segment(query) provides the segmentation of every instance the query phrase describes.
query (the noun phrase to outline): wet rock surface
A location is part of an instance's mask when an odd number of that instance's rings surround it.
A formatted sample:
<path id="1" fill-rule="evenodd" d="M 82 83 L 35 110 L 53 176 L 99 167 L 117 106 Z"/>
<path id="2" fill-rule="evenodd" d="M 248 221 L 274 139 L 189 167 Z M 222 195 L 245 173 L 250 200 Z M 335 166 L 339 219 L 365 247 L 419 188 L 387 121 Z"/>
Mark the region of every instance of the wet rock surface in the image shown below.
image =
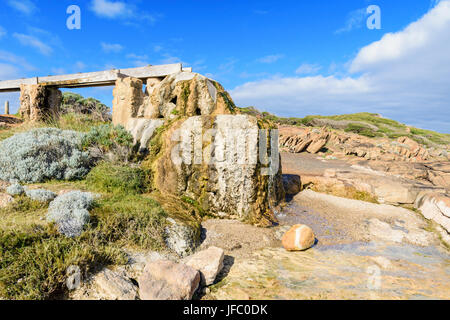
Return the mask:
<path id="1" fill-rule="evenodd" d="M 435 233 L 424 230 L 426 222 L 409 210 L 401 210 L 394 214 L 382 206 L 374 204 L 373 210 L 354 211 L 330 206 L 327 211 L 323 206 L 315 206 L 319 202 L 314 198 L 310 202 L 300 193 L 278 217 L 281 225 L 271 232 L 281 234 L 293 224 L 301 222 L 309 225 L 314 231 L 318 240 L 317 244 L 307 251 L 289 252 L 279 246 L 268 246 L 255 251 L 249 256 L 237 257 L 222 281 L 211 288 L 211 293 L 203 297 L 207 299 L 450 299 L 450 293 L 450 257 L 448 249 L 441 244 Z"/>

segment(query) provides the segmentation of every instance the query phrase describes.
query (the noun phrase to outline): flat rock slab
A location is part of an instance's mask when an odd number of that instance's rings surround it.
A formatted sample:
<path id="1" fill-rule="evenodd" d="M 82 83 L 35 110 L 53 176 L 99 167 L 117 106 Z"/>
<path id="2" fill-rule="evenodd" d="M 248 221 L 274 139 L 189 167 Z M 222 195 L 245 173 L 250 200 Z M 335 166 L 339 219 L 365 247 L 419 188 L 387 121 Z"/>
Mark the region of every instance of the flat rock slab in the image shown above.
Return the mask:
<path id="1" fill-rule="evenodd" d="M 159 261 L 151 262 L 146 265 L 142 274 L 138 281 L 139 285 L 139 292 L 141 300 L 190 300 L 199 286 L 200 280 L 200 275 L 198 271 L 191 267 L 184 264 L 180 264 L 167 260 L 161 260 Z"/>
<path id="2" fill-rule="evenodd" d="M 201 281 L 202 285 L 208 286 L 213 284 L 218 274 L 222 269 L 224 265 L 223 261 L 224 259 L 224 250 L 220 248 L 216 247 L 209 247 L 208 249 L 198 252 L 190 257 L 186 258 L 186 265 L 190 266 L 195 269 L 199 271 L 201 275 Z"/>
<path id="3" fill-rule="evenodd" d="M 137 287 L 127 278 L 109 269 L 104 269 L 94 277 L 93 283 L 97 288 L 99 292 L 105 299 L 112 300 L 136 300 L 138 295 L 137 291 Z"/>

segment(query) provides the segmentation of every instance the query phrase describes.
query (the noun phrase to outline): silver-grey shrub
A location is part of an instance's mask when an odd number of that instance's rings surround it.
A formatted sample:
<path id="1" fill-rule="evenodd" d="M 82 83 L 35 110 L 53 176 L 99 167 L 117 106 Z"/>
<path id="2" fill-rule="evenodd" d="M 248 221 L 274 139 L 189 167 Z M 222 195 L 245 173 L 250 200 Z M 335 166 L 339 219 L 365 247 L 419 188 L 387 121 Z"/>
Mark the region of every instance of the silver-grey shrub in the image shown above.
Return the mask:
<path id="1" fill-rule="evenodd" d="M 90 217 L 89 210 L 92 206 L 95 197 L 90 193 L 78 191 L 74 191 L 58 196 L 55 200 L 50 203 L 47 215 L 47 221 L 55 223 L 60 233 L 68 237 L 75 237 L 81 235 L 84 227 L 89 221 Z"/>
<path id="2" fill-rule="evenodd" d="M 34 200 L 42 202 L 49 202 L 55 199 L 56 195 L 54 192 L 48 190 L 42 189 L 25 189 L 25 195 L 33 200 Z"/>
<path id="3" fill-rule="evenodd" d="M 17 196 L 22 194 L 26 191 L 25 190 L 20 184 L 16 182 L 17 183 L 12 183 L 6 190 L 7 193 L 12 196 Z"/>
<path id="4" fill-rule="evenodd" d="M 17 134 L 0 142 L 0 180 L 10 181 L 13 180 L 30 183 L 41 182 L 49 179 L 70 180 L 84 177 L 89 171 L 92 160 L 88 152 L 82 151 L 82 142 L 85 134 L 78 132 L 53 128 L 40 128 L 23 133 Z"/>

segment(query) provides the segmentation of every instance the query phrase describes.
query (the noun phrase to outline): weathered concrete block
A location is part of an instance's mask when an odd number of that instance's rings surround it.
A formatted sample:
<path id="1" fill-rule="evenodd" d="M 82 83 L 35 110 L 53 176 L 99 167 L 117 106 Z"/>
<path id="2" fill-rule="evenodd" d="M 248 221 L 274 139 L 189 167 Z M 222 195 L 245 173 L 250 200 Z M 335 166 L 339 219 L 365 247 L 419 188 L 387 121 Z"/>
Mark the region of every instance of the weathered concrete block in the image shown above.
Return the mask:
<path id="1" fill-rule="evenodd" d="M 21 93 L 20 100 L 21 104 L 19 112 L 23 119 L 27 121 L 39 121 L 46 120 L 50 118 L 57 118 L 59 113 L 62 97 L 61 91 L 55 88 L 46 87 L 45 85 L 21 85 Z"/>
<path id="2" fill-rule="evenodd" d="M 119 78 L 116 83 L 113 93 L 114 98 L 113 101 L 113 117 L 112 115 L 114 125 L 121 125 L 126 127 L 129 119 L 131 118 L 135 118 L 141 105 L 142 105 L 144 101 L 143 82 L 136 78 L 126 77 L 128 78 Z"/>

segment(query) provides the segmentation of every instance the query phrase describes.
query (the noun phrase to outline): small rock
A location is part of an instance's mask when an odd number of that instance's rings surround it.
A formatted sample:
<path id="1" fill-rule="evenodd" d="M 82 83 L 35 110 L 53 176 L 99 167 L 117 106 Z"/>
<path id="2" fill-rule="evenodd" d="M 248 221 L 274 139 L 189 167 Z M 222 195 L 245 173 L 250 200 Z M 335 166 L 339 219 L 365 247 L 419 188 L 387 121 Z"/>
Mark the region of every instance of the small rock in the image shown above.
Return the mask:
<path id="1" fill-rule="evenodd" d="M 151 262 L 146 265 L 142 274 L 138 281 L 139 285 L 139 293 L 141 300 L 190 300 L 199 286 L 200 280 L 200 273 L 193 268 L 184 264 L 180 264 L 167 260 L 161 260 L 159 261 Z"/>
<path id="2" fill-rule="evenodd" d="M 288 231 L 284 235 L 282 239 L 282 243 L 284 248 L 289 251 L 301 251 L 306 250 L 310 248 L 314 245 L 315 241 L 315 236 L 313 231 L 309 226 L 298 224 L 300 225 L 295 225 Z"/>
<path id="3" fill-rule="evenodd" d="M 8 204 L 12 202 L 14 199 L 13 197 L 7 194 L 0 193 L 0 208 L 4 208 L 8 206 Z"/>
<path id="4" fill-rule="evenodd" d="M 220 248 L 216 247 L 210 247 L 207 249 L 199 252 L 186 259 L 186 265 L 190 266 L 199 271 L 201 275 L 201 281 L 202 285 L 208 286 L 213 284 L 215 280 L 217 275 L 222 269 L 224 265 L 223 263 L 224 257 L 224 250 Z"/>
<path id="5" fill-rule="evenodd" d="M 81 284 L 81 270 L 78 266 L 72 265 L 66 270 L 67 279 L 66 280 L 66 284 L 67 288 L 71 291 L 79 288 Z"/>
<path id="6" fill-rule="evenodd" d="M 110 300 L 136 300 L 138 288 L 127 278 L 109 269 L 105 268 L 93 278 L 93 284 L 97 286 L 99 293 L 101 293 L 104 298 Z"/>
<path id="7" fill-rule="evenodd" d="M 181 257 L 184 257 L 192 253 L 193 250 L 197 247 L 198 243 L 198 237 L 194 229 L 189 226 L 176 221 L 171 218 L 166 219 L 171 225 L 167 227 L 165 231 L 166 235 L 165 241 L 167 246 L 174 251 Z"/>
<path id="8" fill-rule="evenodd" d="M 298 194 L 301 190 L 301 181 L 300 176 L 297 175 L 285 174 L 282 178 L 283 185 L 285 190 L 286 195 L 294 195 Z"/>

